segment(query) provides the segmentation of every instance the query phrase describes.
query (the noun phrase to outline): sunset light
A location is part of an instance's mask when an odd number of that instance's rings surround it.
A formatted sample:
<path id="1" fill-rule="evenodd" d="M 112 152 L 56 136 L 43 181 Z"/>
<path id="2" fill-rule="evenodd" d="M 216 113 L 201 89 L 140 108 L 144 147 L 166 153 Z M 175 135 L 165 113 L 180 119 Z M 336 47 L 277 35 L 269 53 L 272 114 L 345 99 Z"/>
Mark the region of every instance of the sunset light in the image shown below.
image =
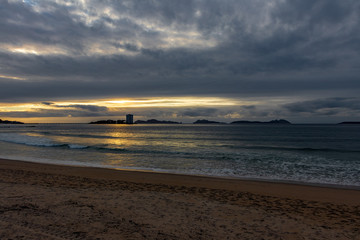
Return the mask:
<path id="1" fill-rule="evenodd" d="M 141 240 L 170 239 L 313 239 L 326 240 L 359 239 L 360 223 L 360 1 L 355 0 L 108 0 L 0 0 L 0 239 L 137 239 Z"/>
<path id="2" fill-rule="evenodd" d="M 210 110 L 212 111 L 216 108 L 222 108 L 230 113 L 225 118 L 239 117 L 241 114 L 227 108 L 239 108 L 261 103 L 255 100 L 249 101 L 228 98 L 200 97 L 173 97 L 171 98 L 157 98 L 115 99 L 101 99 L 66 101 L 58 101 L 30 103 L 4 103 L 0 105 L 0 113 L 8 119 L 12 119 L 17 118 L 27 122 L 57 122 L 61 121 L 68 122 L 86 122 L 92 119 L 96 119 L 102 114 L 105 116 L 123 117 L 124 113 L 135 113 L 136 118 L 143 117 L 141 118 L 153 117 L 146 112 L 151 111 L 162 111 L 163 117 L 167 117 L 173 119 L 181 118 L 186 119 L 181 113 L 191 111 L 195 113 L 201 114 Z M 51 117 L 55 115 L 57 118 Z"/>

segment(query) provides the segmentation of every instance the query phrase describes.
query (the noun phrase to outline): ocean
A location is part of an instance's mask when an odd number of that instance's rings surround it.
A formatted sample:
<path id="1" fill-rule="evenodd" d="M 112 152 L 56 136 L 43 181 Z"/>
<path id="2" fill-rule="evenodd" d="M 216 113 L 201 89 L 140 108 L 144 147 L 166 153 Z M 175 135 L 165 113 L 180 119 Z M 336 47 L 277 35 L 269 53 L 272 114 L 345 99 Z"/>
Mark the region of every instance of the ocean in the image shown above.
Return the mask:
<path id="1" fill-rule="evenodd" d="M 360 187 L 360 125 L 308 125 L 294 124 L 290 125 L 252 124 L 235 125 L 225 124 L 212 125 L 182 124 L 138 124 L 130 125 L 50 124 L 25 124 L 23 125 L 0 125 L 0 158 L 58 164 L 152 171 L 196 175 L 218 176 L 251 179 L 305 183 L 310 184 L 328 184 L 340 186 Z"/>

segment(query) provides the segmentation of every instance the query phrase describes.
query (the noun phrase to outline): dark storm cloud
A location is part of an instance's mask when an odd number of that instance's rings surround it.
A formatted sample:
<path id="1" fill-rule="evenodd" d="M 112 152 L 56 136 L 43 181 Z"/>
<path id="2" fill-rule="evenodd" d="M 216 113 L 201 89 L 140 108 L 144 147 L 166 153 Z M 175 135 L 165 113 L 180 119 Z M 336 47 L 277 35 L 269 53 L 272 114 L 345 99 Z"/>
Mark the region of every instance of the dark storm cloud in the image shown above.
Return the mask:
<path id="1" fill-rule="evenodd" d="M 256 106 L 254 105 L 245 105 L 241 107 L 247 110 L 255 110 L 256 108 Z"/>
<path id="2" fill-rule="evenodd" d="M 335 91 L 359 90 L 360 84 L 356 76 L 348 76 L 344 81 L 345 72 L 340 81 L 336 76 L 330 76 L 318 77 L 316 72 L 310 76 L 295 76 L 290 78 L 282 76 L 278 77 L 269 75 L 241 77 L 231 73 L 220 77 L 216 75 L 225 71 L 220 69 L 218 74 L 216 64 L 212 70 L 202 66 L 200 60 L 198 65 L 193 58 L 189 62 L 194 62 L 194 66 L 188 66 L 185 58 L 177 57 L 177 67 L 172 67 L 170 61 L 157 60 L 153 58 L 146 60 L 126 59 L 121 56 L 105 57 L 89 60 L 85 59 L 75 60 L 68 57 L 49 57 L 44 59 L 38 55 L 17 61 L 18 65 L 13 67 L 14 71 L 10 74 L 15 74 L 15 69 L 22 70 L 28 74 L 19 76 L 31 75 L 28 80 L 23 81 L 17 80 L 1 80 L 0 99 L 4 101 L 18 101 L 38 99 L 43 100 L 53 100 L 61 98 L 73 98 L 102 97 L 106 96 L 113 97 L 163 96 L 194 95 L 253 96 L 266 96 L 287 94 L 289 95 L 300 94 L 304 92 Z M 0 53 L 0 58 L 9 63 L 13 59 L 2 58 Z M 35 75 L 38 73 L 48 74 L 49 77 Z"/>
<path id="3" fill-rule="evenodd" d="M 316 113 L 321 112 L 327 115 L 334 115 L 340 112 L 345 111 L 355 111 L 360 112 L 360 98 L 328 98 L 326 99 L 319 99 L 308 101 L 297 102 L 289 104 L 285 104 L 283 107 L 289 111 L 293 113 Z"/>
<path id="4" fill-rule="evenodd" d="M 246 97 L 276 97 L 297 95 L 297 99 L 322 98 L 336 97 L 355 96 L 360 90 L 359 72 L 360 56 L 360 33 L 358 29 L 360 13 L 360 2 L 355 0 L 341 1 L 318 0 L 264 1 L 255 0 L 203 1 L 197 0 L 175 1 L 160 0 L 150 1 L 89 1 L 85 4 L 78 2 L 64 4 L 60 1 L 0 1 L 0 82 L 0 101 L 6 102 L 27 101 L 54 101 L 58 99 L 154 96 L 226 96 L 239 98 Z M 286 105 L 285 109 L 292 112 L 301 112 L 303 108 L 309 107 L 316 111 L 316 103 L 305 102 Z M 106 109 L 82 109 L 78 105 L 77 110 L 106 112 Z M 258 109 L 242 109 L 249 112 L 260 113 Z M 23 54 L 27 48 L 37 54 Z M 190 109 L 185 115 L 197 114 Z"/>
<path id="5" fill-rule="evenodd" d="M 104 112 L 108 111 L 108 108 L 104 106 L 88 105 L 73 104 L 69 105 L 59 105 L 54 107 L 59 108 L 73 108 L 87 111 L 92 112 Z"/>
<path id="6" fill-rule="evenodd" d="M 7 117 L 22 118 L 31 118 L 52 117 L 70 117 L 68 116 L 75 117 L 94 117 L 109 116 L 113 116 L 113 115 L 107 112 L 97 112 L 87 111 L 72 109 L 63 110 L 51 109 L 37 109 L 36 111 L 26 112 L 21 111 L 5 112 L 1 112 L 2 115 L 6 115 Z"/>
<path id="7" fill-rule="evenodd" d="M 52 102 L 42 102 L 43 105 L 45 105 L 49 106 L 55 104 Z"/>
<path id="8" fill-rule="evenodd" d="M 9 117 L 18 117 L 22 118 L 33 117 L 66 117 L 70 116 L 75 117 L 87 117 L 110 116 L 114 116 L 118 114 L 118 112 L 110 112 L 108 108 L 104 106 L 90 105 L 75 104 L 63 105 L 57 105 L 51 102 L 42 102 L 42 104 L 46 106 L 50 106 L 54 109 L 34 108 L 29 111 L 14 111 L 10 112 L 4 111 L 0 111 L 0 113 Z"/>
<path id="9" fill-rule="evenodd" d="M 18 117 L 22 118 L 33 117 L 33 118 L 40 117 L 66 117 L 70 116 L 75 117 L 88 117 L 111 116 L 115 116 L 118 112 L 109 112 L 107 107 L 102 106 L 90 105 L 73 104 L 67 105 L 54 105 L 54 103 L 48 102 L 42 102 L 43 105 L 47 106 L 51 106 L 55 109 L 34 108 L 30 111 L 24 112 L 25 111 L 0 112 L 0 113 L 9 117 Z"/>
<path id="10" fill-rule="evenodd" d="M 24 3 L 10 3 L 6 0 L 1 0 L 0 17 L 0 22 L 1 38 L 0 42 L 5 43 L 11 43 L 20 46 L 23 44 L 29 44 L 34 43 L 47 45 L 51 44 L 60 45 L 65 49 L 77 52 L 83 48 L 81 42 L 83 38 L 87 37 L 83 24 L 74 22 L 70 17 L 68 10 L 53 3 L 47 3 L 48 7 L 52 7 L 53 11 L 51 13 L 40 14 L 34 11 L 31 7 Z"/>
<path id="11" fill-rule="evenodd" d="M 241 118 L 246 119 L 252 119 L 254 118 L 259 119 L 263 119 L 266 117 L 272 117 L 277 116 L 274 111 L 268 110 L 257 109 L 257 107 L 252 105 L 246 105 L 242 106 L 224 106 L 209 108 L 202 107 L 194 108 L 186 108 L 176 111 L 173 110 L 175 114 L 179 117 L 192 118 L 223 118 L 224 116 L 232 121 L 232 118 L 239 119 Z M 267 107 L 269 106 L 264 106 Z"/>
<path id="12" fill-rule="evenodd" d="M 185 109 L 185 110 L 180 112 L 179 115 L 183 117 L 207 117 L 212 116 L 210 117 L 218 116 L 215 114 L 219 112 L 219 110 L 218 109 L 212 108 L 193 108 L 191 109 Z"/>

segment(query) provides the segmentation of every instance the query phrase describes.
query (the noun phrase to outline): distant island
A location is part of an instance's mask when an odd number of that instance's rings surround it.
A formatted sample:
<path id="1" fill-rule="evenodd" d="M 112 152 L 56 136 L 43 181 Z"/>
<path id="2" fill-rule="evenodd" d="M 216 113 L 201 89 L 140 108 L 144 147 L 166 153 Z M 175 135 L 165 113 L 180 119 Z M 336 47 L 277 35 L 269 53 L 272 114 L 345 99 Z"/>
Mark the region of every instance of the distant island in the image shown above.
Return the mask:
<path id="1" fill-rule="evenodd" d="M 214 121 L 210 121 L 205 119 L 200 119 L 202 120 L 198 120 L 192 123 L 195 124 L 224 124 L 226 123 Z"/>
<path id="2" fill-rule="evenodd" d="M 292 124 L 288 121 L 283 119 L 275 119 L 277 120 L 272 120 L 267 122 L 255 121 L 248 121 L 244 120 L 231 122 L 230 124 Z M 194 122 L 192 123 L 194 124 L 227 124 L 223 122 L 212 121 L 204 119 L 200 119 L 202 120 L 198 120 Z"/>
<path id="3" fill-rule="evenodd" d="M 284 119 L 278 119 L 280 120 L 275 119 L 277 120 L 272 120 L 267 122 L 255 121 L 236 121 L 230 123 L 232 124 L 290 124 L 292 123 Z"/>
<path id="4" fill-rule="evenodd" d="M 25 124 L 22 122 L 16 121 L 2 120 L 0 118 L 0 124 Z"/>
<path id="5" fill-rule="evenodd" d="M 100 121 L 91 122 L 88 124 L 125 124 L 125 120 L 98 120 Z"/>
<path id="6" fill-rule="evenodd" d="M 342 123 L 337 123 L 341 125 L 352 124 L 360 124 L 360 122 L 340 122 Z"/>
<path id="7" fill-rule="evenodd" d="M 162 121 L 155 119 L 150 119 L 145 121 L 143 120 L 139 120 L 135 121 L 135 124 L 181 124 L 181 122 L 170 121 L 160 120 Z"/>
<path id="8" fill-rule="evenodd" d="M 181 124 L 181 122 L 169 121 L 162 120 L 162 121 L 155 119 L 150 119 L 145 121 L 143 120 L 138 120 L 133 123 L 137 124 Z M 98 121 L 88 123 L 90 124 L 126 124 L 126 121 L 124 120 L 100 120 Z"/>

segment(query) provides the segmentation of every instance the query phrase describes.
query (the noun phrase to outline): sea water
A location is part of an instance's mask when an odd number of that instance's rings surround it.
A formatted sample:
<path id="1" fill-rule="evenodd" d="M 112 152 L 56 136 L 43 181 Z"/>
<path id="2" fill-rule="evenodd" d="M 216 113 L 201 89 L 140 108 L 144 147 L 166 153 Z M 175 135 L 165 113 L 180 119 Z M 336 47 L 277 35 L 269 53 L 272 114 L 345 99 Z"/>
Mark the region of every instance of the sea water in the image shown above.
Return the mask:
<path id="1" fill-rule="evenodd" d="M 27 124 L 23 125 L 0 125 L 0 158 L 58 164 L 101 167 L 119 169 L 130 169 L 187 174 L 259 179 L 275 181 L 292 181 L 304 183 L 335 184 L 335 185 L 360 187 L 360 125 L 273 125 L 269 124 L 217 125 L 174 124 L 144 125 L 139 124 L 129 125 L 51 124 Z"/>

